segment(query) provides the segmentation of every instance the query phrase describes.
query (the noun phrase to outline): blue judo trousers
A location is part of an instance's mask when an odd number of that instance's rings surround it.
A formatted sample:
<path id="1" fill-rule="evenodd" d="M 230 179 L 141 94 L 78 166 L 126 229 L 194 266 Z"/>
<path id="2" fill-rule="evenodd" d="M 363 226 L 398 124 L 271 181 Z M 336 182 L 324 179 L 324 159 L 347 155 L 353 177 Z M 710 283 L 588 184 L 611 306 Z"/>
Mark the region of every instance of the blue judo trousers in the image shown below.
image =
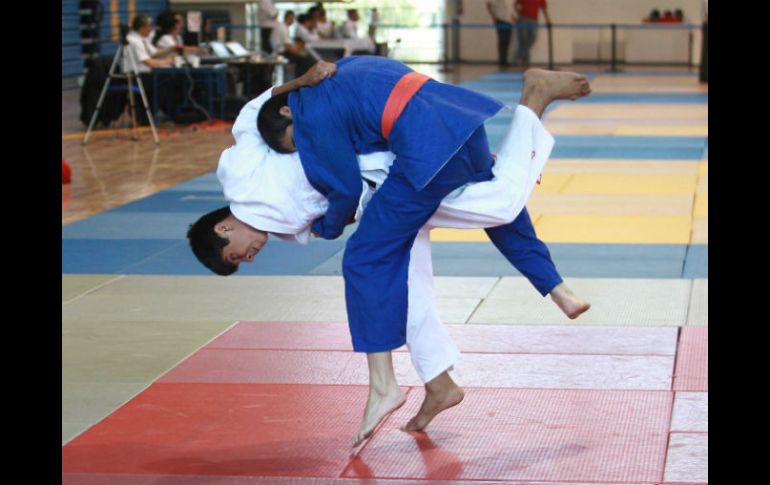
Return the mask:
<path id="1" fill-rule="evenodd" d="M 464 184 L 492 179 L 493 162 L 483 123 L 504 107 L 499 101 L 459 87 L 430 80 L 412 97 L 394 124 L 387 141 L 381 131 L 381 118 L 388 96 L 399 79 L 412 70 L 401 63 L 382 57 L 356 56 L 340 60 L 335 76 L 315 86 L 290 93 L 288 100 L 293 116 L 295 142 L 308 180 L 330 202 L 326 214 L 313 223 L 313 230 L 323 238 L 334 239 L 341 235 L 347 222 L 355 212 L 362 188 L 356 155 L 388 150 L 397 155 L 387 178 L 371 199 L 356 231 L 347 242 L 343 260 L 347 312 L 354 350 L 367 353 L 389 351 L 406 344 L 406 333 L 409 254 L 416 235 L 436 210 L 445 196 Z M 488 229 L 487 234 L 501 253 L 545 295 L 562 281 L 544 244 L 537 237 L 525 209 L 511 224 Z"/>

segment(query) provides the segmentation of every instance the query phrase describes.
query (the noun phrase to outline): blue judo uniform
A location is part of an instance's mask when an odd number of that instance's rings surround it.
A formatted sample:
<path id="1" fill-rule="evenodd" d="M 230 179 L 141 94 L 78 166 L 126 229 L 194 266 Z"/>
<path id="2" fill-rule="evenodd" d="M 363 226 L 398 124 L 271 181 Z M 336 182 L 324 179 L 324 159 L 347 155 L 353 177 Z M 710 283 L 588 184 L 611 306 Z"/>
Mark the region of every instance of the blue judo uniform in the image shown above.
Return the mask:
<path id="1" fill-rule="evenodd" d="M 408 263 L 411 248 L 417 233 L 435 211 L 443 198 L 455 189 L 468 183 L 489 180 L 493 163 L 483 123 L 504 107 L 499 101 L 459 87 L 428 80 L 410 100 L 395 122 L 386 141 L 381 131 L 381 120 L 387 99 L 399 79 L 412 70 L 400 62 L 380 57 L 348 57 L 338 62 L 335 77 L 313 86 L 289 93 L 288 102 L 293 114 L 294 138 L 303 168 L 309 181 L 330 202 L 326 214 L 313 223 L 313 230 L 323 238 L 334 239 L 341 235 L 347 222 L 356 211 L 362 187 L 356 154 L 390 150 L 397 156 L 386 180 L 371 199 L 356 231 L 347 242 L 343 259 L 347 312 L 354 350 L 367 353 L 389 351 L 404 345 L 406 340 Z M 538 240 L 525 209 L 511 224 L 487 229 L 490 239 L 514 266 L 531 281 L 543 296 L 562 281 L 544 244 Z"/>

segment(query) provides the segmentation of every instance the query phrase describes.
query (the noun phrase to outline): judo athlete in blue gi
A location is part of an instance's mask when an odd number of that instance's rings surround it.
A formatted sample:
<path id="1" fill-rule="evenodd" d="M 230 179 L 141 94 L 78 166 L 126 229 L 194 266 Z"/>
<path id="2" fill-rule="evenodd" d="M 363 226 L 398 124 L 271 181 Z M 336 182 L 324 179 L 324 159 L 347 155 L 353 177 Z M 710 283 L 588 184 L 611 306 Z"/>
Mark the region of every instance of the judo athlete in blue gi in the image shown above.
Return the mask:
<path id="1" fill-rule="evenodd" d="M 398 62 L 378 57 L 351 57 L 339 62 L 334 77 L 315 86 L 288 93 L 287 100 L 277 95 L 264 105 L 258 119 L 259 130 L 272 149 L 286 153 L 298 151 L 304 171 L 311 185 L 328 199 L 327 213 L 312 224 L 314 234 L 327 239 L 337 238 L 355 213 L 362 190 L 357 155 L 388 150 L 396 155 L 387 178 L 371 199 L 357 229 L 347 242 L 343 263 L 348 317 L 354 350 L 367 353 L 370 373 L 370 397 L 361 427 L 353 441 L 355 446 L 369 436 L 383 417 L 404 403 L 404 397 L 394 380 L 390 351 L 406 343 L 408 257 L 416 236 L 447 195 L 464 184 L 491 180 L 493 163 L 483 123 L 504 107 L 499 101 L 471 91 L 427 79 Z M 552 99 L 574 99 L 591 92 L 586 78 L 577 74 L 530 70 L 524 81 L 538 117 Z M 512 243 L 520 244 L 522 237 L 536 242 L 537 238 L 521 229 L 532 225 L 525 211 L 510 224 L 486 230 L 491 240 L 505 255 Z M 539 267 L 542 275 L 530 279 L 544 296 L 562 281 L 554 269 Z"/>

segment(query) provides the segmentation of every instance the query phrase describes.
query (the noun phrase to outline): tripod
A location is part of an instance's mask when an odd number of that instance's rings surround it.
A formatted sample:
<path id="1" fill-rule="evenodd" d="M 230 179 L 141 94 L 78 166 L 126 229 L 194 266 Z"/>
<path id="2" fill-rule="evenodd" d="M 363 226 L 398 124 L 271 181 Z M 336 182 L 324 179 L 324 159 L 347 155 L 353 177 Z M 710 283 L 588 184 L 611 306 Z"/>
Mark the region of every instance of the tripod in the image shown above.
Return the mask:
<path id="1" fill-rule="evenodd" d="M 133 86 L 133 80 L 138 86 L 140 94 L 151 128 L 155 144 L 159 144 L 159 139 L 156 131 L 152 114 L 149 108 L 147 99 L 143 85 L 140 77 L 137 73 L 136 65 L 132 56 L 124 51 L 127 47 L 127 41 L 121 38 L 121 42 L 117 50 L 109 71 L 108 77 L 103 88 L 101 93 L 84 138 L 82 144 L 86 145 L 98 116 L 111 81 L 113 79 L 126 79 L 128 84 L 128 94 L 132 127 L 135 132 L 136 128 L 136 117 Z M 115 72 L 119 61 L 125 54 L 130 64 L 130 69 L 124 74 L 119 74 Z M 136 135 L 133 139 L 137 139 Z"/>

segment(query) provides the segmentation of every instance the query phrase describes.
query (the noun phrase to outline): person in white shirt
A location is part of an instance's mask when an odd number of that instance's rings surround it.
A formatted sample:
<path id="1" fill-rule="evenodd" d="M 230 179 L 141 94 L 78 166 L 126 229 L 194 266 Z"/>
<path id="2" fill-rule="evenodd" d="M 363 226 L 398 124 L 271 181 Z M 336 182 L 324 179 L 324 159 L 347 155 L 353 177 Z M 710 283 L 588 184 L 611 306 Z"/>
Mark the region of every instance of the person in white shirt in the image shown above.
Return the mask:
<path id="1" fill-rule="evenodd" d="M 181 53 L 183 45 L 178 37 L 182 25 L 177 25 L 173 12 L 169 11 L 164 11 L 157 16 L 156 21 L 156 28 L 152 37 L 152 44 L 158 49 L 163 49 L 168 51 L 164 57 L 172 57 L 177 53 Z"/>
<path id="2" fill-rule="evenodd" d="M 184 27 L 184 22 L 181 14 L 168 10 L 159 14 L 156 20 L 157 27 L 152 37 L 154 46 L 159 49 L 168 49 L 173 50 L 166 57 L 173 57 L 174 53 L 180 54 L 200 54 L 202 50 L 196 46 L 185 46 L 181 35 Z"/>
<path id="3" fill-rule="evenodd" d="M 126 37 L 127 43 L 123 60 L 123 72 L 134 71 L 138 73 L 149 73 L 153 67 L 171 66 L 174 60 L 166 56 L 176 51 L 176 46 L 172 47 L 159 49 L 152 45 L 151 38 L 152 30 L 152 20 L 148 15 L 139 14 L 132 21 L 131 28 Z"/>
<path id="4" fill-rule="evenodd" d="M 296 37 L 300 40 L 307 44 L 313 42 L 320 40 L 320 36 L 315 29 L 315 22 L 309 13 L 299 15 L 297 19 L 298 23 L 296 31 Z"/>
<path id="5" fill-rule="evenodd" d="M 372 36 L 359 37 L 358 32 L 358 25 L 357 23 L 360 18 L 357 9 L 348 9 L 347 14 L 349 19 L 337 28 L 337 37 L 348 40 L 346 49 L 350 54 L 365 53 L 374 53 L 376 49 L 376 45 Z"/>
<path id="6" fill-rule="evenodd" d="M 498 41 L 498 64 L 501 69 L 505 69 L 509 66 L 508 57 L 508 52 L 513 31 L 513 25 L 517 19 L 514 12 L 513 0 L 492 0 L 485 3 L 495 25 Z"/>
<path id="7" fill-rule="evenodd" d="M 306 73 L 316 62 L 315 58 L 305 52 L 303 47 L 293 42 L 289 32 L 289 27 L 294 24 L 295 16 L 293 11 L 289 10 L 285 13 L 283 22 L 276 25 L 271 34 L 270 42 L 274 52 L 283 56 L 296 65 L 296 76 L 299 77 Z"/>
<path id="8" fill-rule="evenodd" d="M 273 49 L 271 43 L 271 34 L 273 30 L 278 23 L 278 11 L 271 0 L 258 0 L 258 4 L 257 19 L 260 30 L 261 50 L 269 54 L 273 52 Z"/>
<path id="9" fill-rule="evenodd" d="M 309 10 L 310 15 L 315 19 L 315 30 L 322 39 L 333 39 L 335 32 L 334 23 L 327 20 L 325 8 L 324 10 L 320 3 Z"/>
<path id="10" fill-rule="evenodd" d="M 345 39 L 354 39 L 359 37 L 357 32 L 358 28 L 357 23 L 360 18 L 357 9 L 348 9 L 347 12 L 347 20 L 337 28 L 337 37 Z"/>

